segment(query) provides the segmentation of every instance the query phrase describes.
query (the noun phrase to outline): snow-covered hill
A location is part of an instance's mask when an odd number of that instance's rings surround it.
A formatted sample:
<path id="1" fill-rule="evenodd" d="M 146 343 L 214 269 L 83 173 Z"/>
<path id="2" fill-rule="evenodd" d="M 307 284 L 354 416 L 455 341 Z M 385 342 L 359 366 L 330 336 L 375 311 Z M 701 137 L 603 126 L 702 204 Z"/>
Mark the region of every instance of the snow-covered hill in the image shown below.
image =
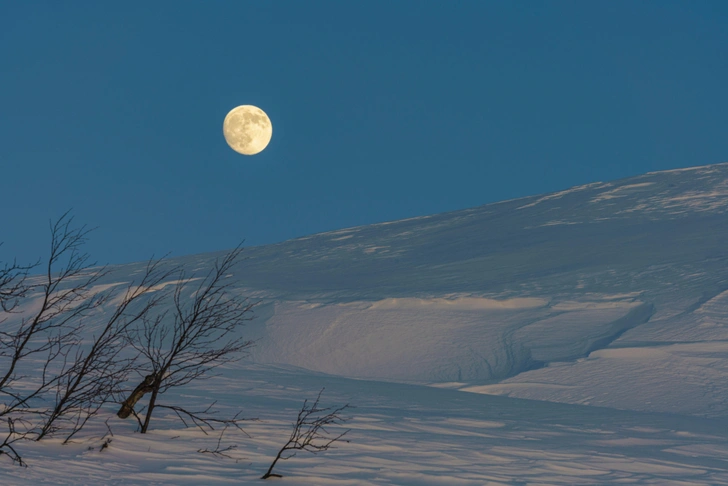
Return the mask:
<path id="1" fill-rule="evenodd" d="M 108 432 L 101 416 L 79 439 L 64 447 L 52 439 L 23 447 L 29 466 L 26 470 L 0 461 L 1 484 L 128 485 L 210 485 L 241 484 L 301 486 L 414 486 L 597 485 L 714 486 L 728 484 L 728 421 L 655 413 L 644 413 L 465 393 L 448 389 L 348 379 L 277 367 L 247 365 L 227 370 L 225 376 L 189 387 L 183 394 L 187 402 L 206 404 L 214 396 L 222 414 L 230 414 L 242 408 L 247 416 L 261 419 L 245 424 L 245 433 L 227 430 L 220 446 L 238 445 L 223 458 L 197 451 L 216 448 L 219 435 L 204 436 L 198 429 L 184 429 L 172 413 L 145 436 L 134 432 L 134 423 L 117 419 L 110 413 L 109 422 L 115 435 L 106 451 L 100 449 Z M 259 478 L 290 433 L 290 425 L 303 398 L 313 398 L 324 385 L 324 405 L 351 403 L 358 407 L 350 411 L 348 442 L 318 456 L 302 453 L 276 467 L 285 477 L 263 481 Z"/>
<path id="2" fill-rule="evenodd" d="M 340 230 L 244 250 L 245 260 L 235 269 L 235 291 L 261 301 L 244 334 L 257 342 L 249 360 L 227 368 L 223 379 L 199 383 L 188 392 L 194 397 L 219 396 L 224 407 L 241 406 L 269 422 L 251 425 L 254 439 L 239 438 L 239 459 L 252 467 L 223 462 L 207 471 L 204 460 L 176 443 L 163 453 L 160 440 L 184 433 L 175 429 L 140 440 L 129 430 L 105 456 L 40 445 L 40 456 L 55 460 L 68 453 L 77 463 L 60 482 L 72 483 L 75 472 L 88 467 L 90 476 L 104 482 L 102 468 L 117 467 L 119 483 L 158 482 L 197 484 L 251 478 L 274 448 L 274 435 L 298 400 L 325 384 L 333 399 L 358 404 L 352 442 L 318 469 L 315 457 L 294 484 L 603 484 L 626 482 L 649 484 L 728 484 L 728 379 L 728 163 L 648 174 L 613 182 L 588 184 L 556 193 L 513 200 L 455 212 Z M 145 265 L 141 263 L 117 266 L 98 285 L 105 287 L 129 283 Z M 205 272 L 220 253 L 174 258 L 189 271 Z M 18 482 L 42 479 L 39 469 L 22 473 L 11 470 Z M 160 453 L 157 459 L 134 457 L 141 444 Z M 185 467 L 199 475 L 184 481 Z M 255 445 L 245 453 L 245 441 Z"/>
<path id="3" fill-rule="evenodd" d="M 379 380 L 442 384 L 477 392 L 638 410 L 674 412 L 704 416 L 724 416 L 728 411 L 728 382 L 721 379 L 728 366 L 723 356 L 728 344 L 728 163 L 648 174 L 613 182 L 588 184 L 552 194 L 503 202 L 461 211 L 336 231 L 245 250 L 246 259 L 236 275 L 241 291 L 262 299 L 258 320 L 249 326 L 250 335 L 259 341 L 252 358 L 259 363 L 287 364 L 338 375 Z M 214 254 L 180 258 L 187 265 L 205 269 Z M 121 276 L 135 267 L 118 268 Z"/>

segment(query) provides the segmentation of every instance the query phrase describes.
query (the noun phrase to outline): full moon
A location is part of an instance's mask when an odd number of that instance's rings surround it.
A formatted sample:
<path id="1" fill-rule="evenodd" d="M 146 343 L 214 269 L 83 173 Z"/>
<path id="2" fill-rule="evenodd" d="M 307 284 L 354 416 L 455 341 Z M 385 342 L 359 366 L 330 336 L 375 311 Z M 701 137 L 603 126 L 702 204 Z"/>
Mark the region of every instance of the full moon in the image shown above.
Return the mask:
<path id="1" fill-rule="evenodd" d="M 241 105 L 233 109 L 226 115 L 223 125 L 223 133 L 226 141 L 231 148 L 237 152 L 246 155 L 253 155 L 258 153 L 265 149 L 270 141 L 272 136 L 272 125 L 270 120 L 266 113 L 260 108 L 250 105 Z"/>

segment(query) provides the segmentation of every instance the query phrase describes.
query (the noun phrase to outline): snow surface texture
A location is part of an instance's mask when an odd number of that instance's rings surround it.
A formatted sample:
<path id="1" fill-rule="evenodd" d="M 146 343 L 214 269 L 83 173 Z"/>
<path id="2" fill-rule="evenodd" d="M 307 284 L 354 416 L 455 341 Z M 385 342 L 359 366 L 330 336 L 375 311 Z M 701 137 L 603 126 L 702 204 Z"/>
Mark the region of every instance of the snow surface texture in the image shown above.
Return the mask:
<path id="1" fill-rule="evenodd" d="M 212 395 L 219 399 L 221 413 L 231 414 L 242 408 L 247 416 L 261 419 L 244 426 L 249 438 L 242 433 L 226 431 L 220 446 L 239 445 L 225 459 L 196 451 L 216 447 L 218 435 L 205 436 L 196 429 L 182 429 L 176 418 L 159 418 L 156 427 L 146 435 L 135 433 L 133 421 L 110 420 L 114 434 L 108 449 L 100 450 L 106 430 L 102 417 L 82 438 L 65 447 L 52 439 L 25 448 L 30 467 L 24 469 L 2 462 L 2 484 L 146 484 L 201 485 L 226 484 L 414 486 L 431 485 L 583 485 L 636 484 L 696 486 L 728 484 L 726 421 L 685 416 L 634 412 L 466 393 L 455 390 L 401 384 L 354 380 L 292 369 L 249 365 L 226 370 L 225 376 L 185 389 L 185 399 L 204 406 Z M 284 441 L 303 397 L 312 397 L 325 385 L 324 404 L 356 403 L 351 413 L 349 442 L 318 456 L 301 454 L 278 465 L 275 470 L 285 476 L 281 479 L 258 480 Z"/>
<path id="2" fill-rule="evenodd" d="M 98 451 L 105 425 L 75 445 L 62 447 L 51 440 L 40 444 L 25 456 L 32 467 L 24 471 L 0 461 L 11 482 L 104 483 L 206 484 L 255 481 L 288 434 L 287 427 L 301 401 L 326 385 L 325 402 L 353 404 L 350 443 L 319 457 L 300 456 L 279 465 L 283 484 L 728 484 L 728 163 L 681 170 L 652 173 L 615 182 L 588 184 L 552 194 L 519 199 L 456 212 L 341 230 L 244 250 L 245 260 L 235 271 L 236 291 L 261 301 L 244 334 L 258 342 L 249 360 L 226 369 L 224 377 L 181 391 L 201 401 L 217 397 L 222 407 L 262 419 L 246 428 L 252 439 L 230 432 L 226 439 L 239 445 L 232 459 L 213 458 L 196 450 L 215 445 L 216 438 L 181 428 L 175 420 L 161 421 L 147 438 L 133 433 L 133 424 L 116 420 L 111 447 Z M 119 266 L 99 285 L 124 285 L 144 268 L 142 263 Z M 176 258 L 189 271 L 205 272 L 220 253 Z"/>

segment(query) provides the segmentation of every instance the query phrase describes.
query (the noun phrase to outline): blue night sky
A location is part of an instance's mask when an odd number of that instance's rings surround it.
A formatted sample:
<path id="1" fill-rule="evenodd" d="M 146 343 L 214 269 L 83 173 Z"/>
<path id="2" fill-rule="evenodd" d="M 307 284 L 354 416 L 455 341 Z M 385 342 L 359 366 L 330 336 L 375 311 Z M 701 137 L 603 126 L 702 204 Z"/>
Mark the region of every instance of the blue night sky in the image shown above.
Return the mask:
<path id="1" fill-rule="evenodd" d="M 86 249 L 98 263 L 122 263 L 164 254 L 182 255 L 228 249 L 244 238 L 247 245 L 260 245 L 323 231 L 454 210 L 659 170 L 728 161 L 728 1 L 359 1 L 118 1 L 4 1 L 0 7 L 0 176 L 3 200 L 0 260 L 34 260 L 48 253 L 48 222 L 72 207 L 77 222 L 97 227 Z M 265 109 L 273 123 L 273 137 L 266 151 L 250 158 L 233 152 L 224 141 L 221 124 L 228 110 L 245 103 Z"/>

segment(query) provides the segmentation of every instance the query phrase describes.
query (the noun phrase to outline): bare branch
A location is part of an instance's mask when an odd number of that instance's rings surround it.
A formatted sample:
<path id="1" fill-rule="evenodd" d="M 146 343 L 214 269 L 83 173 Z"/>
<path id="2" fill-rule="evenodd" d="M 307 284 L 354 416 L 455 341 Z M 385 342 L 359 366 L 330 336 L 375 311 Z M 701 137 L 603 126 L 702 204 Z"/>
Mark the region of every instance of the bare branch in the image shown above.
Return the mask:
<path id="1" fill-rule="evenodd" d="M 66 441 L 79 432 L 90 418 L 97 414 L 102 405 L 112 400 L 115 395 L 121 391 L 121 386 L 134 367 L 134 357 L 122 357 L 122 352 L 128 343 L 128 329 L 141 320 L 161 302 L 164 293 L 154 294 L 156 287 L 177 269 L 164 269 L 161 259 L 149 261 L 144 274 L 140 281 L 130 283 L 123 295 L 87 348 L 78 347 L 73 358 L 62 371 L 63 378 L 56 383 L 56 396 L 54 408 L 48 413 L 38 436 L 38 440 L 58 430 L 58 420 L 62 421 L 70 429 Z"/>
<path id="2" fill-rule="evenodd" d="M 30 271 L 40 264 L 39 262 L 29 265 L 19 265 L 14 259 L 13 262 L 4 264 L 0 269 L 0 309 L 5 313 L 13 313 L 18 304 L 19 300 L 27 295 L 30 289 L 26 282 L 27 277 Z M 1 324 L 6 319 L 0 319 Z"/>
<path id="3" fill-rule="evenodd" d="M 278 460 L 287 460 L 296 455 L 296 451 L 306 451 L 316 454 L 330 449 L 336 441 L 349 442 L 342 438 L 351 430 L 348 429 L 337 435 L 333 435 L 328 432 L 327 427 L 333 425 L 341 425 L 348 420 L 341 416 L 341 412 L 352 407 L 348 404 L 338 408 L 329 407 L 321 409 L 319 402 L 324 389 L 322 388 L 315 400 L 309 407 L 307 399 L 298 414 L 297 419 L 293 426 L 293 430 L 286 444 L 281 448 L 267 471 L 260 479 L 266 479 L 272 477 L 283 477 L 272 472 Z"/>
<path id="4" fill-rule="evenodd" d="M 16 423 L 25 423 L 21 420 L 7 417 L 8 433 L 4 440 L 0 445 L 0 455 L 7 455 L 17 466 L 27 467 L 27 464 L 26 464 L 17 450 L 13 445 L 16 442 L 27 439 L 27 432 L 18 432 L 16 429 Z"/>
<path id="5" fill-rule="evenodd" d="M 216 426 L 224 425 L 225 429 L 231 426 L 242 432 L 247 436 L 250 437 L 240 424 L 245 421 L 258 420 L 252 419 L 239 418 L 241 411 L 229 419 L 223 419 L 214 417 L 217 411 L 212 410 L 216 402 L 212 402 L 205 410 L 192 412 L 179 406 L 172 406 L 157 404 L 156 407 L 172 410 L 184 424 L 187 427 L 191 427 L 190 423 L 194 426 L 199 428 L 205 435 L 208 435 L 207 430 L 214 431 Z"/>
<path id="6" fill-rule="evenodd" d="M 18 323 L 9 330 L 0 333 L 0 364 L 3 370 L 0 374 L 0 395 L 11 397 L 0 415 L 6 415 L 19 408 L 26 406 L 29 399 L 40 395 L 51 386 L 57 384 L 58 378 L 47 374 L 51 363 L 57 359 L 64 360 L 69 349 L 77 345 L 81 319 L 104 303 L 103 297 L 91 294 L 91 286 L 106 273 L 105 268 L 95 269 L 88 261 L 88 255 L 79 250 L 85 242 L 89 231 L 84 227 L 72 228 L 73 219 L 68 212 L 51 225 L 51 250 L 42 281 L 36 284 L 27 284 L 27 273 L 33 266 L 6 273 L 6 285 L 10 285 L 9 295 L 20 297 L 30 297 L 34 292 L 38 295 L 39 303 L 37 310 L 29 316 L 22 317 Z M 43 378 L 32 391 L 21 394 L 13 391 L 15 385 L 23 376 L 18 374 L 19 366 L 31 357 L 37 355 L 47 364 L 43 369 Z M 17 302 L 5 295 L 3 308 L 15 309 Z M 7 284 L 7 278 L 14 276 L 14 280 Z"/>
<path id="7" fill-rule="evenodd" d="M 201 453 L 209 453 L 215 456 L 221 457 L 232 458 L 230 455 L 226 454 L 226 452 L 237 449 L 237 445 L 230 445 L 224 448 L 221 447 L 221 442 L 224 435 L 228 427 L 227 424 L 223 430 L 222 430 L 217 442 L 216 448 L 212 450 L 208 449 L 199 449 L 198 452 Z"/>
<path id="8" fill-rule="evenodd" d="M 202 278 L 186 277 L 182 274 L 172 294 L 170 309 L 155 316 L 144 316 L 132 333 L 130 341 L 145 360 L 146 378 L 124 402 L 118 414 L 121 419 L 130 415 L 134 406 L 144 394 L 151 393 L 141 431 L 146 433 L 159 396 L 172 388 L 183 386 L 193 381 L 210 377 L 210 372 L 219 366 L 238 360 L 253 343 L 234 334 L 251 318 L 250 313 L 255 304 L 250 302 L 231 291 L 230 271 L 237 261 L 243 247 L 239 246 L 215 262 L 213 268 Z M 165 406 L 175 411 L 180 418 L 186 417 L 199 426 L 182 407 Z"/>

